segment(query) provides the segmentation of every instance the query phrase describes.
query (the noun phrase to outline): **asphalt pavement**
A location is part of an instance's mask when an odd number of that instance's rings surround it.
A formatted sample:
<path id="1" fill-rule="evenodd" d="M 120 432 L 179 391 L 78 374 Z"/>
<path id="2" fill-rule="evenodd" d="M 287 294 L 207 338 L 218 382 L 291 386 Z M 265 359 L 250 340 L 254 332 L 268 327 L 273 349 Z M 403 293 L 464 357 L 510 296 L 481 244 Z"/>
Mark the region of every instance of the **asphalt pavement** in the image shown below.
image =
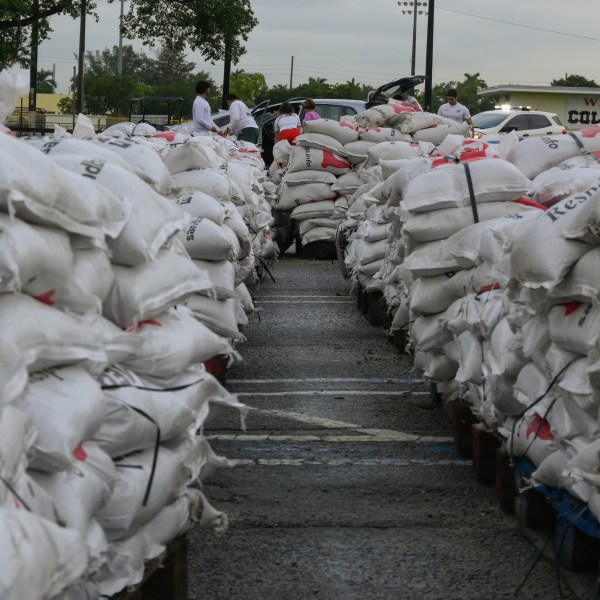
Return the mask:
<path id="1" fill-rule="evenodd" d="M 411 357 L 400 355 L 386 339 L 381 327 L 372 327 L 357 309 L 348 281 L 343 279 L 335 262 L 303 260 L 286 255 L 274 266 L 275 283 L 266 279 L 255 298 L 261 317 L 252 319 L 245 331 L 248 340 L 238 348 L 244 359 L 231 369 L 227 387 L 250 407 L 246 431 L 241 431 L 236 416 L 219 418 L 206 431 L 214 451 L 235 461 L 234 468 L 218 470 L 203 486 L 213 506 L 228 513 L 229 529 L 221 534 L 196 528 L 190 535 L 189 568 L 189 597 L 194 600 L 428 600 L 573 599 L 564 585 L 560 591 L 554 571 L 522 535 L 515 516 L 502 513 L 492 487 L 477 483 L 470 462 L 456 454 L 446 415 L 431 399 L 428 384 L 412 371 Z"/>

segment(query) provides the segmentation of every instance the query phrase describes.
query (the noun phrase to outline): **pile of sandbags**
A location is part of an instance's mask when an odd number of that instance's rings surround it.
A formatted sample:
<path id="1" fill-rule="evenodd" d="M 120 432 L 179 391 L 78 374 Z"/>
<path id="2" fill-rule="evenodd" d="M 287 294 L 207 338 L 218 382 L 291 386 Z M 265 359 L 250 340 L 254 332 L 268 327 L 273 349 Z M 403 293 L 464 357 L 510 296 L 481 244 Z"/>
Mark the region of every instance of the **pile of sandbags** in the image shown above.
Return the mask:
<path id="1" fill-rule="evenodd" d="M 227 517 L 212 508 L 195 483 L 228 461 L 215 455 L 203 434 L 204 425 L 225 407 L 239 411 L 244 407 L 203 367 L 214 356 L 236 357 L 232 342 L 239 336 L 237 316 L 225 324 L 223 314 L 203 302 L 248 302 L 241 263 L 252 250 L 252 239 L 242 230 L 243 217 L 231 208 L 232 195 L 215 199 L 214 189 L 187 191 L 177 186 L 165 160 L 153 145 L 124 136 L 62 137 L 19 140 L 4 131 L 0 133 L 0 398 L 0 526 L 7 530 L 0 543 L 10 568 L 0 582 L 1 598 L 88 598 L 111 595 L 142 580 L 145 561 L 160 555 L 169 542 L 189 529 L 194 522 L 224 528 Z M 230 233 L 212 240 L 211 255 L 192 259 L 189 252 L 202 245 L 189 228 L 209 221 L 222 234 L 230 218 Z"/>

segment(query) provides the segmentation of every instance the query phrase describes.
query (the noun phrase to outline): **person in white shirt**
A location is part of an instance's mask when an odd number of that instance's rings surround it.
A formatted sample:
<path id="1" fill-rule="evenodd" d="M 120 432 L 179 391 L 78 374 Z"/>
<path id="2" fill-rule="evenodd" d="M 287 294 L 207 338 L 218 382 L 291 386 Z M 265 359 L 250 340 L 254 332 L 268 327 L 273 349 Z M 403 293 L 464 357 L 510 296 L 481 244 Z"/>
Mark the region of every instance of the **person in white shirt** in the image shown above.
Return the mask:
<path id="1" fill-rule="evenodd" d="M 446 94 L 447 102 L 439 107 L 437 114 L 461 124 L 466 121 L 470 125 L 471 135 L 474 131 L 474 125 L 469 110 L 463 105 L 459 103 L 457 99 L 458 95 L 456 89 L 448 89 Z"/>
<path id="2" fill-rule="evenodd" d="M 258 126 L 249 109 L 235 94 L 229 94 L 226 98 L 230 113 L 230 122 L 227 130 L 237 137 L 238 140 L 251 142 L 257 144 L 259 131 Z"/>
<path id="3" fill-rule="evenodd" d="M 192 126 L 191 131 L 192 135 L 204 134 L 210 132 L 218 133 L 222 136 L 222 131 L 213 121 L 211 117 L 211 107 L 206 99 L 209 93 L 211 83 L 207 81 L 198 81 L 195 86 L 197 96 L 193 104 L 192 115 Z"/>
<path id="4" fill-rule="evenodd" d="M 282 103 L 279 111 L 279 115 L 276 117 L 274 125 L 275 137 L 275 143 L 285 139 L 294 146 L 296 137 L 301 134 L 301 125 L 299 117 L 291 103 L 286 101 Z"/>

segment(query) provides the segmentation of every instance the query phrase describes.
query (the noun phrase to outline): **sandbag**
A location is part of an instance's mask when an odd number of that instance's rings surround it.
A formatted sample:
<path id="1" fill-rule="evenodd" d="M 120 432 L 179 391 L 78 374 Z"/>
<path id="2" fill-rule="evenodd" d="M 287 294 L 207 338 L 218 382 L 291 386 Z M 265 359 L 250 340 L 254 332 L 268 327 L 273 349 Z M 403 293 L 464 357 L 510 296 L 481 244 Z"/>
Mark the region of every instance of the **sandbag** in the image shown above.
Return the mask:
<path id="1" fill-rule="evenodd" d="M 350 170 L 350 163 L 344 158 L 334 152 L 305 147 L 296 147 L 291 154 L 288 169 L 289 172 L 308 170 L 315 170 L 331 172 L 336 175 L 340 175 Z"/>

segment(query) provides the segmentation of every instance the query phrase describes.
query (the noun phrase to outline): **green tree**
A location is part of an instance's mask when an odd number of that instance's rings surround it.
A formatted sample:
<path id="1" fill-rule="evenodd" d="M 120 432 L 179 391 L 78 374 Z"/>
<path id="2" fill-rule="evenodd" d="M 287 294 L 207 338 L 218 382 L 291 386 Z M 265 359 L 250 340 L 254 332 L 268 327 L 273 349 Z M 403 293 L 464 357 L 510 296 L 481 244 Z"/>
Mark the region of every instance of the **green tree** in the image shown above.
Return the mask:
<path id="1" fill-rule="evenodd" d="M 148 71 L 143 75 L 142 80 L 146 83 L 152 85 L 163 85 L 175 82 L 186 81 L 193 85 L 195 62 L 186 60 L 187 57 L 182 48 L 163 44 L 156 53 L 156 58 L 149 60 L 147 65 Z"/>
<path id="2" fill-rule="evenodd" d="M 72 114 L 74 109 L 73 100 L 72 96 L 66 96 L 62 98 L 56 103 L 61 114 Z"/>
<path id="3" fill-rule="evenodd" d="M 49 17 L 58 14 L 69 14 L 74 18 L 78 18 L 81 12 L 82 4 L 81 0 L 1 0 L 0 5 L 0 68 L 18 64 L 26 68 L 30 63 L 31 30 L 33 22 L 38 24 L 38 44 L 49 38 L 52 31 L 48 21 Z M 88 0 L 85 12 L 97 18 L 96 11 L 96 3 L 92 0 Z"/>
<path id="4" fill-rule="evenodd" d="M 95 76 L 114 75 L 118 75 L 118 63 L 119 49 L 115 44 L 112 48 L 106 48 L 102 50 L 89 51 L 85 53 L 85 74 Z M 141 81 L 145 81 L 145 75 L 153 70 L 152 59 L 142 52 L 136 52 L 131 45 L 125 44 L 122 48 L 122 74 L 131 76 Z"/>
<path id="5" fill-rule="evenodd" d="M 578 87 L 598 87 L 598 84 L 593 80 L 588 79 L 583 76 L 579 75 L 572 74 L 572 75 L 565 74 L 564 78 L 552 80 L 550 85 L 553 86 Z"/>
<path id="6" fill-rule="evenodd" d="M 126 38 L 140 38 L 146 45 L 153 46 L 161 40 L 168 44 L 182 48 L 187 45 L 191 50 L 197 50 L 212 63 L 225 59 L 227 53 L 233 64 L 238 64 L 240 57 L 246 52 L 242 42 L 247 41 L 250 33 L 258 23 L 252 10 L 250 0 L 204 0 L 196 2 L 190 2 L 186 0 L 132 0 L 123 21 L 123 28 Z"/>
<path id="7" fill-rule="evenodd" d="M 140 95 L 140 87 L 136 79 L 128 75 L 121 76 L 108 74 L 104 75 L 84 75 L 84 91 L 86 112 L 93 114 L 124 114 L 129 108 L 129 99 Z"/>
<path id="8" fill-rule="evenodd" d="M 267 92 L 268 88 L 264 74 L 258 73 L 247 73 L 243 70 L 238 70 L 231 74 L 230 82 L 231 92 L 243 101 L 251 106 L 255 105 L 257 99 Z"/>
<path id="9" fill-rule="evenodd" d="M 39 93 L 47 93 L 52 94 L 56 88 L 57 84 L 53 78 L 53 73 L 49 70 L 43 70 L 37 70 L 37 74 L 36 91 Z"/>

